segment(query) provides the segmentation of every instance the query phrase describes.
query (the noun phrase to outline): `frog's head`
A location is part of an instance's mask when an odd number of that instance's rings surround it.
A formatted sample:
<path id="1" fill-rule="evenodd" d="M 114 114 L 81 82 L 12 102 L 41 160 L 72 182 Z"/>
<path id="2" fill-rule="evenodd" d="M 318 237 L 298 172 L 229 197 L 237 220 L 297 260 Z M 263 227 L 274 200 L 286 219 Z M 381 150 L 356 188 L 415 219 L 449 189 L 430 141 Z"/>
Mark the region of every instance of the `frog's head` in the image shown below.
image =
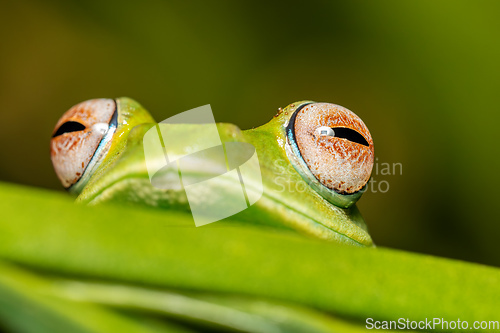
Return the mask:
<path id="1" fill-rule="evenodd" d="M 355 204 L 362 194 L 370 177 L 374 159 L 373 141 L 365 124 L 352 112 L 338 105 L 305 101 L 291 104 L 282 110 L 268 123 L 258 128 L 242 131 L 233 124 L 216 124 L 222 142 L 240 141 L 252 144 L 256 149 L 260 167 L 259 179 L 245 179 L 245 189 L 250 192 L 253 186 L 261 181 L 263 188 L 262 198 L 249 208 L 238 215 L 237 219 L 282 226 L 302 231 L 318 237 L 356 245 L 369 246 L 373 244 L 363 220 Z M 72 193 L 79 194 L 78 202 L 94 204 L 111 200 L 137 203 L 166 208 L 189 208 L 184 191 L 175 186 L 156 188 L 151 185 L 145 160 L 143 136 L 155 126 L 153 118 L 136 102 L 128 98 L 92 100 L 78 104 L 65 113 L 56 126 L 51 143 L 51 156 L 57 174 L 63 185 Z M 204 139 L 207 128 L 184 124 L 171 124 L 161 130 L 168 130 L 169 135 L 182 141 L 181 149 L 189 149 L 190 144 Z M 209 160 L 194 160 L 182 174 L 182 178 L 189 177 L 215 177 Z M 237 187 L 241 191 L 241 183 L 235 182 L 212 185 L 220 187 L 216 190 L 230 193 Z M 161 153 L 158 161 L 165 164 L 165 157 Z"/>

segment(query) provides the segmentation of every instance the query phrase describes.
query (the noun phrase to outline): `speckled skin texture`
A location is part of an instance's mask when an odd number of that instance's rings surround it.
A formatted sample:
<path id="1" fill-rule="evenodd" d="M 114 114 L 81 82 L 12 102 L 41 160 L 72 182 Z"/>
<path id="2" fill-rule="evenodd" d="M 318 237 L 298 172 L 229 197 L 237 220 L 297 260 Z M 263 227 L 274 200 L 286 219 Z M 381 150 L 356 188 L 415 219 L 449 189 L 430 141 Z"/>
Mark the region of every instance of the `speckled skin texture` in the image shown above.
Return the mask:
<path id="1" fill-rule="evenodd" d="M 65 123 L 69 121 L 77 122 L 85 126 L 84 130 L 65 133 L 52 138 L 51 143 L 51 159 L 57 175 L 64 187 L 68 188 L 79 180 L 93 156 L 96 150 L 108 129 L 110 121 L 116 108 L 116 105 L 113 99 L 93 99 L 76 105 L 67 111 L 60 119 L 54 128 L 53 135 Z"/>
<path id="2" fill-rule="evenodd" d="M 295 136 L 301 155 L 313 174 L 323 185 L 342 194 L 352 194 L 362 189 L 369 180 L 374 162 L 374 150 L 373 141 L 367 127 L 357 115 L 342 106 L 326 103 L 315 103 L 306 106 L 297 113 L 295 124 Z M 326 126 L 331 128 L 342 127 L 355 130 L 365 138 L 369 145 L 367 146 L 341 138 L 333 136 L 322 136 L 315 130 L 322 126 Z"/>

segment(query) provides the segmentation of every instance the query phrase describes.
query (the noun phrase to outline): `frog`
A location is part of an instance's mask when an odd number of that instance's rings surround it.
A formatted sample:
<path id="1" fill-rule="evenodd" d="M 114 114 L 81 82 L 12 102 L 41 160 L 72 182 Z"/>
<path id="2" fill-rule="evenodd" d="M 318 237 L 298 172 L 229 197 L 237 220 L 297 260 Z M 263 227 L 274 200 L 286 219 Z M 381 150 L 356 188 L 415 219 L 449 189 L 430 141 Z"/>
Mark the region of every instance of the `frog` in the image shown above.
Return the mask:
<path id="1" fill-rule="evenodd" d="M 245 143 L 254 146 L 258 158 L 262 187 L 262 196 L 253 205 L 236 216 L 236 220 L 288 230 L 330 241 L 362 247 L 373 247 L 374 243 L 356 203 L 367 188 L 374 162 L 374 147 L 371 135 L 367 127 L 355 113 L 339 105 L 303 100 L 279 109 L 269 122 L 256 128 L 241 130 L 238 126 L 228 123 L 217 123 L 217 130 L 223 143 Z M 78 203 L 93 205 L 109 202 L 151 206 L 156 208 L 189 211 L 189 204 L 183 188 L 175 187 L 158 188 L 152 185 L 144 153 L 144 137 L 157 123 L 144 107 L 129 97 L 111 99 L 92 99 L 73 106 L 57 122 L 51 137 L 51 159 L 57 175 L 63 186 L 76 197 Z M 201 142 L 208 129 L 205 124 L 170 124 L 167 130 L 170 136 L 179 137 L 189 147 L 189 142 Z M 192 163 L 187 171 L 182 173 L 183 178 L 202 173 L 207 178 L 213 177 L 206 160 Z"/>

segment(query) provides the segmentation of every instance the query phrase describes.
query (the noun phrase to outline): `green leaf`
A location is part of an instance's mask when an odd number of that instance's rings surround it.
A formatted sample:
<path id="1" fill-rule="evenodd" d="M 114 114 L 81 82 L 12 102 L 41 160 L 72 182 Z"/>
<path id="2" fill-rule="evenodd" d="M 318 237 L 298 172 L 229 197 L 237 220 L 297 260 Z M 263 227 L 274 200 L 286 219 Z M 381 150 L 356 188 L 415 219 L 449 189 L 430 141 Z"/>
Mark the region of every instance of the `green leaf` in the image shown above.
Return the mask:
<path id="1" fill-rule="evenodd" d="M 360 332 L 365 330 L 362 326 L 352 324 L 317 311 L 283 302 L 270 301 L 264 298 L 256 298 L 222 294 L 176 292 L 139 287 L 106 283 L 91 283 L 83 281 L 63 281 L 54 281 L 51 293 L 57 296 L 74 300 L 95 303 L 127 310 L 140 311 L 146 311 L 189 323 L 195 323 L 215 329 L 221 329 L 250 332 L 267 332 L 272 333 L 285 332 L 289 333 L 314 332 Z"/>
<path id="2" fill-rule="evenodd" d="M 219 293 L 231 293 L 296 303 L 358 320 L 364 323 L 367 317 L 382 320 L 396 320 L 402 317 L 418 321 L 437 317 L 447 320 L 495 320 L 500 306 L 500 270 L 480 265 L 381 248 L 357 248 L 338 245 L 268 228 L 245 226 L 227 221 L 195 229 L 188 214 L 113 206 L 87 207 L 73 204 L 71 199 L 57 193 L 3 184 L 0 188 L 0 210 L 4 216 L 0 222 L 0 257 L 32 267 L 83 278 L 88 277 L 166 288 Z"/>
<path id="3" fill-rule="evenodd" d="M 0 321 L 8 328 L 16 332 L 29 333 L 108 333 L 112 332 L 145 333 L 188 332 L 190 331 L 165 323 L 151 325 L 146 321 L 140 322 L 109 311 L 100 306 L 69 301 L 43 294 L 38 291 L 43 288 L 47 288 L 46 282 L 2 263 L 0 267 Z"/>

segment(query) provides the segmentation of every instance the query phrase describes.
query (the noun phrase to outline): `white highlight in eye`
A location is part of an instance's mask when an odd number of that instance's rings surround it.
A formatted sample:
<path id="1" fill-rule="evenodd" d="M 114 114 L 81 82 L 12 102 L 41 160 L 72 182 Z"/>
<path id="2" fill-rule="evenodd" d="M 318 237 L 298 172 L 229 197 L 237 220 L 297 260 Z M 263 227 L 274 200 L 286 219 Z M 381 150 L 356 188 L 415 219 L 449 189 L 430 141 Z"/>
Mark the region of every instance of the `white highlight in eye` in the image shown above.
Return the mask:
<path id="1" fill-rule="evenodd" d="M 94 133 L 98 135 L 105 135 L 108 130 L 109 126 L 108 124 L 104 123 L 97 123 L 92 126 L 93 133 Z"/>
<path id="2" fill-rule="evenodd" d="M 316 130 L 317 135 L 322 136 L 329 136 L 334 137 L 335 135 L 335 133 L 333 129 L 329 127 L 325 126 L 320 126 L 322 127 L 318 127 Z"/>

